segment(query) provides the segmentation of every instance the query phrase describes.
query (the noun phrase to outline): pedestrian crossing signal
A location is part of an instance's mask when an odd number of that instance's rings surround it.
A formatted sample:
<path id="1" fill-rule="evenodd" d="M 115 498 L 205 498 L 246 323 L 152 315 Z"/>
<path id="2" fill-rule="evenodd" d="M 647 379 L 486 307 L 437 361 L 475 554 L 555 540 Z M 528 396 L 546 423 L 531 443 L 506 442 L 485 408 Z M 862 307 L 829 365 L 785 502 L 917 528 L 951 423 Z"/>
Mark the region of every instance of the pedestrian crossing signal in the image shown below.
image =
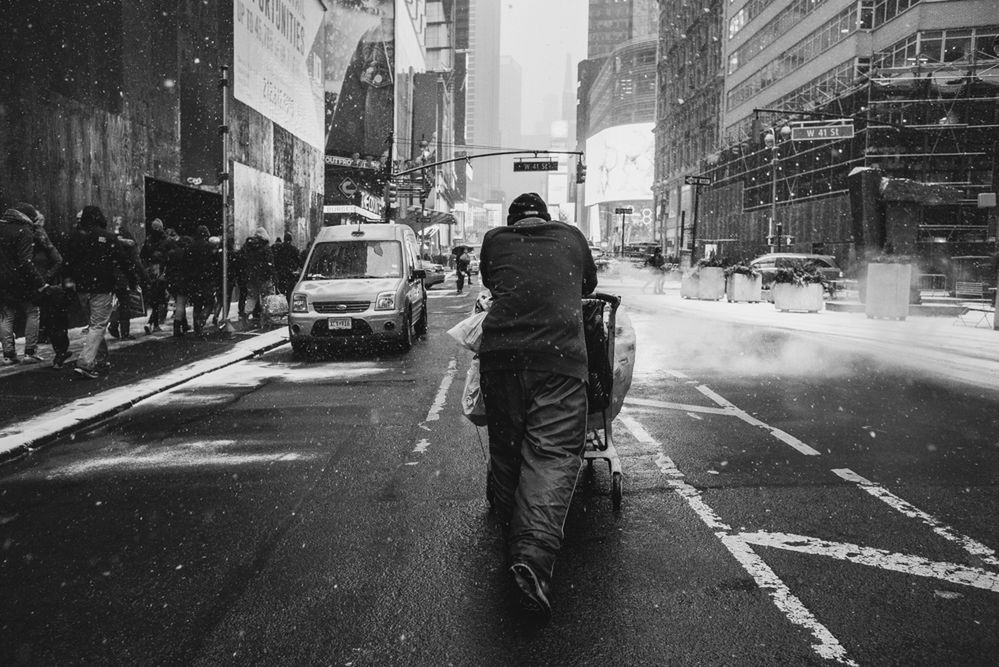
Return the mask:
<path id="1" fill-rule="evenodd" d="M 585 183 L 586 177 L 586 165 L 581 161 L 577 163 L 576 170 L 576 183 L 581 184 Z"/>

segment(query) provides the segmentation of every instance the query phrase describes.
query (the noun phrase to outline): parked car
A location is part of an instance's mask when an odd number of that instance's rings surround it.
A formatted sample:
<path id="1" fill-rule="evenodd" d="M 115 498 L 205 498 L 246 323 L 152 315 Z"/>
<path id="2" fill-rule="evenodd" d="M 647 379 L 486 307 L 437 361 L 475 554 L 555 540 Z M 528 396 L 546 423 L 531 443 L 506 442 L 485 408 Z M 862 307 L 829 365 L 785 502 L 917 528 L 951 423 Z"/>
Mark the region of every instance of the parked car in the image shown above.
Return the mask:
<path id="1" fill-rule="evenodd" d="M 289 336 L 294 354 L 300 354 L 317 345 L 329 346 L 376 340 L 392 341 L 407 351 L 411 348 L 415 337 L 425 335 L 429 325 L 424 270 L 418 257 L 415 234 L 409 226 L 390 224 L 364 224 L 325 227 L 320 231 L 308 253 L 301 279 L 293 290 L 289 316 Z"/>
<path id="2" fill-rule="evenodd" d="M 445 279 L 445 271 L 444 266 L 440 263 L 423 260 L 422 265 L 426 275 L 424 282 L 425 287 L 428 291 L 435 285 L 443 283 Z"/>
<path id="3" fill-rule="evenodd" d="M 821 272 L 827 284 L 827 288 L 831 289 L 832 281 L 843 279 L 843 272 L 836 263 L 835 257 L 828 255 L 797 253 L 768 253 L 751 261 L 750 266 L 758 271 L 761 276 L 763 289 L 769 290 L 778 268 L 786 267 L 801 263 L 807 265 L 812 265 Z"/>

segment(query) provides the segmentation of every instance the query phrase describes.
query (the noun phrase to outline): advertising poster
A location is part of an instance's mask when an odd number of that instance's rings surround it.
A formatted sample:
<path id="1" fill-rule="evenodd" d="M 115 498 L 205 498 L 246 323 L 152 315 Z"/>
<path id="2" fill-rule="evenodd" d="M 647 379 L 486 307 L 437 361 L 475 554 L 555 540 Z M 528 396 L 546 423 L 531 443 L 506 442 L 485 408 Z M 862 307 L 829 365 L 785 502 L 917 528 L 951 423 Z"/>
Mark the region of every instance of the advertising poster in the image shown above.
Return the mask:
<path id="1" fill-rule="evenodd" d="M 588 167 L 588 177 L 585 190 L 585 206 L 611 201 L 650 200 L 654 197 L 651 190 L 654 179 L 654 144 L 653 123 L 638 123 L 607 128 L 586 140 L 586 163 Z"/>
<path id="2" fill-rule="evenodd" d="M 324 144 L 323 46 L 325 9 L 321 0 L 234 0 L 234 60 L 233 97 L 246 104 L 305 142 L 321 150 Z"/>
<path id="3" fill-rule="evenodd" d="M 330 0 L 326 42 L 325 77 L 327 128 L 325 147 L 327 155 L 367 160 L 378 160 L 387 150 L 389 136 L 394 126 L 395 71 L 394 0 Z"/>
<path id="4" fill-rule="evenodd" d="M 276 239 L 276 235 L 285 233 L 285 182 L 279 177 L 260 171 L 242 163 L 233 161 L 233 214 L 235 242 L 238 248 L 261 226 L 266 229 L 272 242 Z"/>

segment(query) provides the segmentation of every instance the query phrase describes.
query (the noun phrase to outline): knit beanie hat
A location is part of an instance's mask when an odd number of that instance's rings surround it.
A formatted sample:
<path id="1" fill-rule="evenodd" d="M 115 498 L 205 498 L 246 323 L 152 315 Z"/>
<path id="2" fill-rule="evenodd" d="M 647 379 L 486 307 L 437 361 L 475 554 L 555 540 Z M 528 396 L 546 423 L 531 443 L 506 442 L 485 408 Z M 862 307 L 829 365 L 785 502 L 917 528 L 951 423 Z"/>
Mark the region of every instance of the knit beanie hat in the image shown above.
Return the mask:
<path id="1" fill-rule="evenodd" d="M 106 229 L 107 225 L 107 221 L 103 213 L 99 207 L 91 205 L 83 207 L 80 219 L 80 223 L 82 227 L 90 227 L 92 226 Z"/>
<path id="2" fill-rule="evenodd" d="M 507 218 L 507 224 L 510 225 L 514 224 L 520 220 L 529 217 L 536 217 L 541 218 L 547 221 L 551 220 L 546 204 L 539 194 L 531 192 L 522 194 L 515 199 L 510 205 Z"/>

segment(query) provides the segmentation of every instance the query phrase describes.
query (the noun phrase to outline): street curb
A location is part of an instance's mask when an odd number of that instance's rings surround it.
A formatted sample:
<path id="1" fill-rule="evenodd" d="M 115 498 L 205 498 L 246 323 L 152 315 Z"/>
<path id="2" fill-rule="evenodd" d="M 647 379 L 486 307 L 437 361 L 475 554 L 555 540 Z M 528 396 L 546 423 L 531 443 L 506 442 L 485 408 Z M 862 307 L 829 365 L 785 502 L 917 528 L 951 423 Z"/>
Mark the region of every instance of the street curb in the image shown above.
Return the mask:
<path id="1" fill-rule="evenodd" d="M 134 386 L 127 385 L 76 401 L 56 410 L 33 417 L 0 430 L 0 464 L 11 462 L 47 443 L 93 425 L 126 410 L 147 399 L 200 377 L 262 354 L 288 343 L 287 330 L 283 327 L 240 343 L 222 355 L 200 360 L 167 372 L 143 382 L 144 390 L 139 394 L 134 393 Z"/>

